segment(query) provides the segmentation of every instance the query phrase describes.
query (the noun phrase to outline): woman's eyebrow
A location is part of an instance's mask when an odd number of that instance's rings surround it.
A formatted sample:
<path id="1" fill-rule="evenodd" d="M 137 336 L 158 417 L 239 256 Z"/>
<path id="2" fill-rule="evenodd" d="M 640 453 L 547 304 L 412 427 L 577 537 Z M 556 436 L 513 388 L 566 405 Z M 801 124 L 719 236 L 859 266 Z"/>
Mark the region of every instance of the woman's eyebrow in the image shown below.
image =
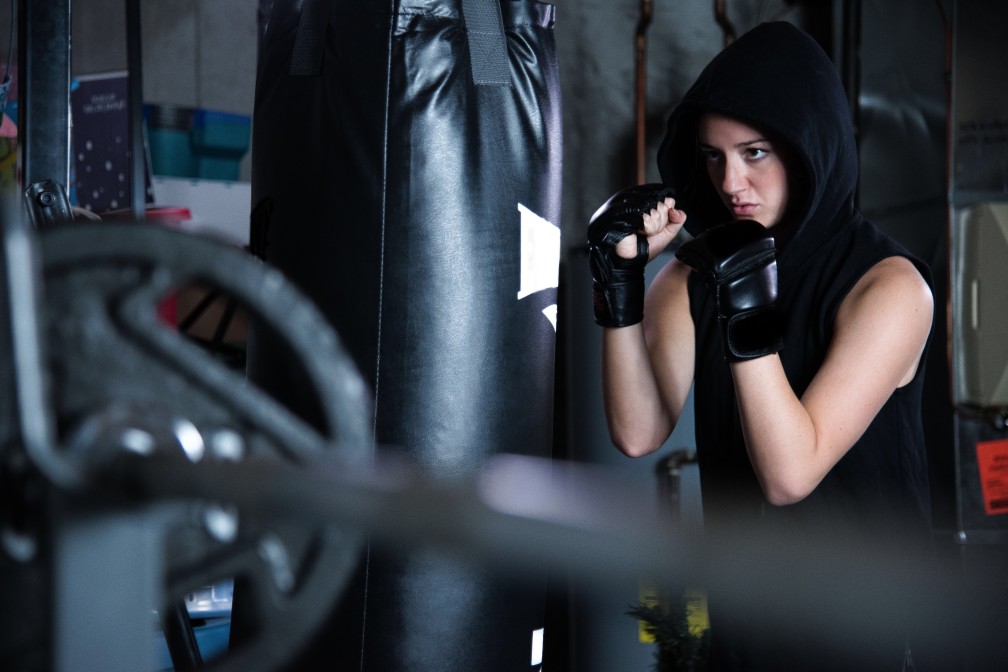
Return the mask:
<path id="1" fill-rule="evenodd" d="M 743 141 L 735 144 L 733 147 L 745 147 L 757 144 L 771 144 L 769 139 L 762 137 Z M 720 148 L 700 140 L 699 145 L 701 149 L 708 149 L 717 151 Z"/>

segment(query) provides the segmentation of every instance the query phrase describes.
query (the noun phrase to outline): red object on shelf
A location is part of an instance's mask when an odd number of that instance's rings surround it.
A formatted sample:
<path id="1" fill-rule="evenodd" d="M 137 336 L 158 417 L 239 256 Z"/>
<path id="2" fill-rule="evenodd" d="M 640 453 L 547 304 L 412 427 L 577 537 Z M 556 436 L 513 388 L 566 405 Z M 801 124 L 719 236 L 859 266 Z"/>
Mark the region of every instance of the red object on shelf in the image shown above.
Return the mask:
<path id="1" fill-rule="evenodd" d="M 187 207 L 166 206 L 158 207 L 150 206 L 145 209 L 144 217 L 146 222 L 154 223 L 172 227 L 178 227 L 184 222 L 192 219 L 191 211 Z M 177 325 L 177 298 L 175 293 L 171 292 L 160 301 L 157 312 L 160 318 L 169 325 Z M 103 214 L 103 218 L 119 220 L 132 218 L 132 212 L 128 210 L 118 210 Z"/>
<path id="2" fill-rule="evenodd" d="M 190 208 L 178 206 L 147 206 L 144 212 L 145 221 L 173 226 L 177 226 L 184 222 L 192 219 Z M 132 211 L 128 209 L 119 209 L 101 214 L 102 219 L 125 220 L 132 219 Z"/>

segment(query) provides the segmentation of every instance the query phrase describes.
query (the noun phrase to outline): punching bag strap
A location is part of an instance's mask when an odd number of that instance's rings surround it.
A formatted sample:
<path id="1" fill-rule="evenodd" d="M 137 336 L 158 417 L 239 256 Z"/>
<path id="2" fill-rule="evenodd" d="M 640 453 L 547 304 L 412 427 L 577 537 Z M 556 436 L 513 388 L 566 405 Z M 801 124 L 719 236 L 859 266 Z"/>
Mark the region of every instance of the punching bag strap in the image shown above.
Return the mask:
<path id="1" fill-rule="evenodd" d="M 467 32 L 472 74 L 475 85 L 508 85 L 510 81 L 510 71 L 504 27 L 499 0 L 462 0 L 463 16 Z"/>
<path id="2" fill-rule="evenodd" d="M 298 26 L 292 53 L 291 64 L 289 74 L 293 76 L 316 76 L 321 75 L 324 50 L 324 37 L 331 9 L 330 0 L 302 0 L 298 22 Z"/>

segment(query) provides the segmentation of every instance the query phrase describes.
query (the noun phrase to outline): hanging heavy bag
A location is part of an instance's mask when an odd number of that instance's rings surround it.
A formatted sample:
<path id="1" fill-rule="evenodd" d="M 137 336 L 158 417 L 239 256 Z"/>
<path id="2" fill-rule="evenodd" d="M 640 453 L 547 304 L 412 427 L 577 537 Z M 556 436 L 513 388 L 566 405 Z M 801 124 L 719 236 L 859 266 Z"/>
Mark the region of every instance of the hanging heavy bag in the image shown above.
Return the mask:
<path id="1" fill-rule="evenodd" d="M 467 0 L 276 0 L 261 44 L 252 142 L 252 251 L 280 269 L 322 308 L 374 391 L 376 443 L 406 453 L 414 463 L 443 477 L 473 475 L 489 457 L 503 453 L 551 455 L 561 169 L 560 96 L 551 5 L 529 1 Z M 516 580 L 435 552 L 408 552 L 376 547 L 361 562 L 361 574 L 305 656 L 364 670 L 535 670 L 540 666 L 545 602 L 544 576 Z M 314 420 L 318 413 L 300 398 L 299 374 L 287 367 L 267 335 L 252 333 L 249 340 L 248 375 Z M 240 595 L 236 595 L 235 643 L 242 639 Z"/>

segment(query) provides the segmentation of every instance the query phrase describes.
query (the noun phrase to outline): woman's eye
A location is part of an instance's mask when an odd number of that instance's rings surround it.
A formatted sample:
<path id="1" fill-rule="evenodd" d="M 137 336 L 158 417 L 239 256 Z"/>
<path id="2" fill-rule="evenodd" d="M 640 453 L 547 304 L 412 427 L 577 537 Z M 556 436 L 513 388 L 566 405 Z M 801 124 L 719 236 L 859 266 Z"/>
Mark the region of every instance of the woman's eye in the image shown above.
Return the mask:
<path id="1" fill-rule="evenodd" d="M 750 147 L 746 149 L 747 158 L 751 160 L 758 160 L 764 158 L 769 152 L 768 148 L 754 147 Z"/>
<path id="2" fill-rule="evenodd" d="M 705 149 L 701 151 L 702 155 L 705 161 L 709 163 L 717 162 L 721 157 L 721 153 L 715 150 Z"/>

